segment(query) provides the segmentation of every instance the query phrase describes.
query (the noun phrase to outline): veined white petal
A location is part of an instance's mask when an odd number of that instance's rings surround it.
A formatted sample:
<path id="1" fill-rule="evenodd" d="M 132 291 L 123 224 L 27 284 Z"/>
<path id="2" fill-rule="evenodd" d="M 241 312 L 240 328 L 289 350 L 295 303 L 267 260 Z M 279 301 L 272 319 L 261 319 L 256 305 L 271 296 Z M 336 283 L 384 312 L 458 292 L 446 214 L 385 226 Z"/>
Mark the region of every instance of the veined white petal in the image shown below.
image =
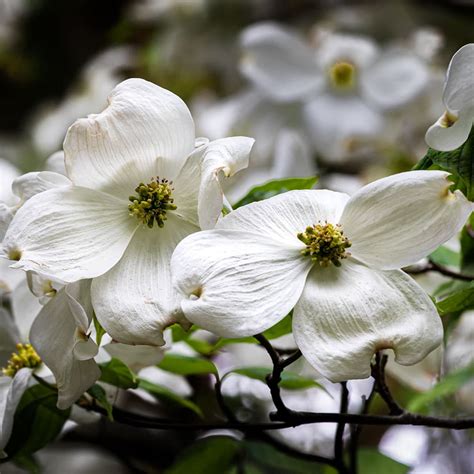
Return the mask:
<path id="1" fill-rule="evenodd" d="M 393 269 L 412 264 L 426 256 L 452 237 L 462 228 L 473 209 L 472 205 L 458 189 L 454 193 L 448 190 L 452 183 L 448 179 L 449 173 L 442 171 L 410 171 L 380 179 L 364 187 L 353 195 L 346 205 L 340 221 L 347 237 L 352 243 L 350 251 L 353 256 L 371 266 L 383 269 Z"/>
<path id="2" fill-rule="evenodd" d="M 11 251 L 21 252 L 21 258 L 13 267 L 35 272 L 54 279 L 70 282 L 103 274 L 119 260 L 138 226 L 137 220 L 128 216 L 128 203 L 105 193 L 80 187 L 68 187 L 46 191 L 31 198 L 20 208 L 10 225 L 3 243 L 4 250 L 7 257 Z"/>
<path id="3" fill-rule="evenodd" d="M 183 297 L 181 306 L 187 319 L 203 328 L 222 336 L 229 337 L 249 336 L 266 330 L 284 317 L 294 306 L 302 292 L 305 280 L 311 266 L 311 260 L 302 257 L 298 248 L 273 239 L 271 231 L 261 235 L 233 230 L 220 229 L 200 232 L 190 236 L 178 245 L 172 257 L 171 266 L 173 274 L 173 281 Z"/>
<path id="4" fill-rule="evenodd" d="M 43 308 L 31 327 L 30 336 L 30 341 L 43 361 L 54 374 L 58 389 L 58 408 L 65 409 L 75 402 L 100 376 L 100 370 L 93 359 L 79 360 L 74 356 L 74 348 L 77 342 L 76 335 L 77 327 L 75 318 L 71 311 L 65 287 Z"/>
<path id="5" fill-rule="evenodd" d="M 141 79 L 130 79 L 121 83 L 113 90 L 108 99 L 109 105 L 102 113 L 93 115 L 75 122 L 68 131 L 64 144 L 66 168 L 69 178 L 77 185 L 112 192 L 126 199 L 139 183 L 157 176 L 169 179 L 174 178 L 188 155 L 194 148 L 194 124 L 188 108 L 181 99 L 172 93 L 156 85 Z"/>
<path id="6" fill-rule="evenodd" d="M 394 51 L 384 55 L 374 64 L 363 73 L 361 77 L 361 86 L 364 97 L 382 109 L 391 109 L 403 106 L 420 94 L 428 85 L 429 72 L 425 63 L 416 55 L 401 51 Z"/>
<path id="7" fill-rule="evenodd" d="M 243 56 L 240 67 L 242 74 L 260 88 L 262 92 L 277 101 L 294 101 L 321 89 L 324 80 L 314 58 L 313 51 L 297 37 L 276 24 L 272 23 L 261 23 L 249 27 L 243 32 L 240 39 L 243 50 Z"/>
<path id="8" fill-rule="evenodd" d="M 474 44 L 470 43 L 465 45 L 456 52 L 453 56 L 448 67 L 447 74 L 447 79 L 443 96 L 443 100 L 449 111 L 456 113 L 461 111 L 461 110 L 474 107 Z"/>
<path id="9" fill-rule="evenodd" d="M 303 245 L 297 238 L 297 234 L 305 231 L 306 227 L 322 222 L 338 223 L 342 214 L 345 205 L 349 198 L 347 194 L 324 190 L 296 190 L 280 194 L 271 198 L 241 207 L 227 215 L 217 223 L 216 228 L 246 231 L 269 239 L 281 241 L 286 245 L 301 249 Z"/>
<path id="10" fill-rule="evenodd" d="M 361 140 L 361 141 L 374 140 L 382 129 L 384 125 L 384 119 L 377 111 L 371 108 L 357 96 L 325 94 L 305 103 L 304 110 L 309 135 L 313 141 L 313 145 L 319 154 L 328 161 L 340 162 L 345 160 L 349 156 L 354 155 L 354 141 Z"/>
<path id="11" fill-rule="evenodd" d="M 293 333 L 298 346 L 307 360 L 328 379 L 334 382 L 370 377 L 370 362 L 375 351 L 391 348 L 395 351 L 395 361 L 405 366 L 417 363 L 442 342 L 443 332 L 442 324 L 435 307 L 430 299 L 411 277 L 399 270 L 389 271 L 380 271 L 368 268 L 349 259 L 344 261 L 340 267 L 314 267 L 307 280 L 303 294 L 293 312 Z"/>
<path id="12" fill-rule="evenodd" d="M 7 445 L 12 432 L 14 416 L 16 409 L 24 393 L 28 387 L 32 374 L 32 369 L 24 368 L 17 373 L 13 379 L 5 376 L 0 376 L 0 458 L 4 458 L 8 453 L 4 453 L 4 449 Z"/>
<path id="13" fill-rule="evenodd" d="M 69 284 L 65 289 L 65 293 L 70 311 L 75 321 L 77 327 L 84 333 L 88 331 L 93 315 L 93 309 L 91 299 L 91 292 L 90 288 L 91 284 L 90 280 L 81 280 L 81 281 Z"/>
<path id="14" fill-rule="evenodd" d="M 51 189 L 68 186 L 72 185 L 71 181 L 63 175 L 58 173 L 47 171 L 43 171 L 39 172 L 33 172 L 27 173 L 15 179 L 12 184 L 12 189 L 15 195 L 19 197 L 22 204 L 35 195 L 41 192 Z"/>
<path id="15" fill-rule="evenodd" d="M 448 151 L 456 149 L 460 146 L 467 140 L 473 124 L 474 118 L 474 109 L 466 109 L 461 112 L 454 122 L 448 122 L 445 114 L 440 117 L 434 124 L 430 126 L 426 133 L 425 138 L 427 144 L 433 149 L 441 151 Z"/>
<path id="16" fill-rule="evenodd" d="M 163 228 L 150 229 L 144 226 L 140 227 L 119 263 L 106 274 L 92 281 L 92 301 L 97 318 L 110 336 L 116 341 L 129 344 L 156 345 L 164 345 L 163 329 L 176 322 L 182 322 L 183 318 L 179 307 L 178 294 L 171 284 L 170 265 L 171 256 L 178 242 L 191 233 L 196 232 L 198 228 L 174 216 L 170 215 Z"/>
<path id="17" fill-rule="evenodd" d="M 113 342 L 104 346 L 105 350 L 113 357 L 117 358 L 126 364 L 132 371 L 137 372 L 146 367 L 154 366 L 162 360 L 167 350 L 163 347 L 144 345 L 131 345 Z"/>
<path id="18" fill-rule="evenodd" d="M 0 295 L 11 292 L 17 287 L 20 282 L 24 280 L 25 276 L 24 272 L 22 270 L 10 268 L 11 262 L 5 259 L 0 258 Z"/>
<path id="19" fill-rule="evenodd" d="M 255 140 L 247 137 L 230 137 L 210 142 L 204 152 L 202 162 L 201 181 L 199 190 L 198 207 L 199 222 L 201 229 L 209 229 L 214 227 L 221 213 L 223 205 L 223 192 L 219 180 L 219 176 L 221 172 L 226 178 L 232 176 L 239 171 L 247 167 L 249 162 L 249 156 Z"/>

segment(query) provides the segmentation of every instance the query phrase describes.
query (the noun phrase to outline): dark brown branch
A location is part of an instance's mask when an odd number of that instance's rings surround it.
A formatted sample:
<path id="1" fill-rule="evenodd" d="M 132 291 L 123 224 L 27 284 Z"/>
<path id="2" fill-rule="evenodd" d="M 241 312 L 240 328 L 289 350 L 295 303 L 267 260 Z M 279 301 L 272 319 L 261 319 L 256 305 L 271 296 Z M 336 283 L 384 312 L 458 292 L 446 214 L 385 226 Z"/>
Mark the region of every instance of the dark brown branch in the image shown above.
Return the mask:
<path id="1" fill-rule="evenodd" d="M 154 429 L 189 430 L 235 429 L 245 432 L 274 430 L 316 423 L 333 423 L 344 422 L 349 424 L 389 426 L 396 425 L 405 425 L 424 426 L 434 428 L 443 428 L 461 430 L 474 428 L 474 417 L 455 418 L 428 416 L 406 412 L 399 416 L 381 415 L 355 414 L 301 412 L 292 411 L 287 414 L 279 414 L 275 412 L 270 414 L 272 421 L 265 423 L 246 423 L 242 422 L 214 423 L 200 423 L 178 422 L 168 419 L 145 416 L 127 412 L 114 406 L 113 410 L 114 420 L 117 422 L 134 426 Z M 106 410 L 98 406 L 82 407 L 106 415 Z"/>
<path id="2" fill-rule="evenodd" d="M 237 419 L 231 409 L 228 407 L 222 394 L 222 381 L 218 375 L 216 375 L 216 381 L 214 387 L 216 395 L 216 399 L 219 406 L 222 412 L 230 422 L 236 422 Z"/>
<path id="3" fill-rule="evenodd" d="M 285 404 L 281 396 L 280 388 L 279 384 L 281 380 L 281 375 L 284 369 L 298 359 L 302 355 L 299 350 L 285 359 L 281 358 L 280 356 L 263 334 L 259 334 L 254 336 L 257 340 L 265 349 L 271 358 L 273 365 L 273 370 L 266 378 L 267 384 L 270 390 L 273 402 L 278 412 L 283 413 L 290 413 L 291 411 Z"/>
<path id="4" fill-rule="evenodd" d="M 345 421 L 338 421 L 335 437 L 334 450 L 334 457 L 337 464 L 337 468 L 340 474 L 343 474 L 347 472 L 344 462 L 344 439 Z M 340 414 L 347 413 L 348 409 L 349 397 L 349 393 L 347 387 L 347 382 L 342 382 L 341 385 Z"/>
<path id="5" fill-rule="evenodd" d="M 386 383 L 385 378 L 385 367 L 388 359 L 387 355 L 383 355 L 378 351 L 375 356 L 375 364 L 371 368 L 372 376 L 375 381 L 375 390 L 381 397 L 384 401 L 388 407 L 391 415 L 399 415 L 404 413 L 404 409 L 394 400 Z"/>
<path id="6" fill-rule="evenodd" d="M 440 265 L 430 260 L 423 266 L 416 268 L 406 270 L 406 272 L 412 275 L 422 274 L 429 272 L 437 272 L 445 276 L 463 281 L 470 281 L 474 280 L 474 276 L 462 274 L 451 270 L 444 266 Z"/>
<path id="7" fill-rule="evenodd" d="M 350 472 L 353 474 L 357 474 L 358 466 L 358 448 L 359 440 L 362 429 L 362 425 L 351 425 L 351 433 L 349 445 L 349 454 Z M 371 391 L 368 397 L 362 396 L 362 401 L 363 405 L 362 407 L 361 414 L 367 414 L 369 411 L 371 403 L 376 393 L 375 388 L 375 382 L 372 387 Z"/>

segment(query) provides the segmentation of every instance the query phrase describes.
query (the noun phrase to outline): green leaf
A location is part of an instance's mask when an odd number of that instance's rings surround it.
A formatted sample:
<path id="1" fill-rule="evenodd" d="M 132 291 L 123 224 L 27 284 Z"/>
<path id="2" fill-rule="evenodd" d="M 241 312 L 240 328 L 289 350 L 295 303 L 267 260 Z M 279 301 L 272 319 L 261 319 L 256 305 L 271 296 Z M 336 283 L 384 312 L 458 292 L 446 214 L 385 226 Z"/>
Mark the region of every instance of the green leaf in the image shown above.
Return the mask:
<path id="1" fill-rule="evenodd" d="M 56 407 L 57 399 L 57 392 L 38 383 L 27 389 L 21 399 L 14 416 L 14 422 L 12 434 L 5 449 L 9 456 L 23 460 L 30 459 L 29 455 L 37 451 L 56 439 L 60 432 L 70 413 L 70 409 L 64 410 L 60 410 Z"/>
<path id="2" fill-rule="evenodd" d="M 430 390 L 416 395 L 415 397 L 411 399 L 408 406 L 408 410 L 418 412 L 426 412 L 430 405 L 434 402 L 442 398 L 452 395 L 466 383 L 474 379 L 474 363 L 468 366 L 451 373 L 447 375 Z"/>
<path id="3" fill-rule="evenodd" d="M 102 338 L 106 333 L 105 329 L 102 327 L 94 312 L 93 319 L 94 326 L 96 333 L 96 342 L 97 346 L 100 346 Z"/>
<path id="4" fill-rule="evenodd" d="M 237 202 L 233 207 L 235 209 L 250 203 L 263 200 L 291 190 L 306 189 L 311 189 L 318 182 L 318 178 L 316 175 L 315 177 L 289 178 L 273 180 L 261 185 L 255 187 L 250 190 L 247 195 Z"/>
<path id="5" fill-rule="evenodd" d="M 275 339 L 284 335 L 288 334 L 292 332 L 292 312 L 286 316 L 286 317 L 263 333 L 266 338 L 270 340 Z"/>
<path id="6" fill-rule="evenodd" d="M 460 263 L 461 271 L 469 275 L 474 275 L 474 239 L 472 235 L 472 229 L 474 229 L 474 214 L 471 215 L 468 222 L 469 230 L 467 226 L 463 228 L 460 239 L 461 249 L 461 261 Z"/>
<path id="7" fill-rule="evenodd" d="M 105 382 L 123 389 L 135 388 L 139 385 L 137 379 L 134 373 L 121 361 L 113 357 L 109 362 L 100 364 L 101 374 L 100 381 Z"/>
<path id="8" fill-rule="evenodd" d="M 453 266 L 458 267 L 460 266 L 461 258 L 460 254 L 444 246 L 441 246 L 432 253 L 429 257 L 433 262 L 439 265 L 446 266 Z"/>
<path id="9" fill-rule="evenodd" d="M 219 339 L 213 347 L 213 352 L 214 352 L 228 345 L 242 343 L 257 344 L 258 342 L 255 338 L 251 337 L 243 337 L 239 338 L 223 338 Z"/>
<path id="10" fill-rule="evenodd" d="M 468 286 L 452 293 L 452 294 L 447 297 L 436 303 L 438 311 L 442 315 L 463 311 L 469 309 L 474 308 L 474 282 L 470 282 Z"/>
<path id="11" fill-rule="evenodd" d="M 154 396 L 159 400 L 164 403 L 172 406 L 180 408 L 184 408 L 193 412 L 200 417 L 203 418 L 203 414 L 199 406 L 189 400 L 184 398 L 165 387 L 148 381 L 144 379 L 138 378 L 139 383 L 138 387 L 146 391 Z"/>
<path id="12" fill-rule="evenodd" d="M 284 389 L 293 390 L 305 389 L 314 387 L 323 388 L 319 383 L 311 379 L 303 377 L 298 374 L 288 371 L 284 371 L 281 375 L 281 379 L 279 386 Z M 268 374 L 271 373 L 271 369 L 263 367 L 245 367 L 238 369 L 232 370 L 231 373 L 234 373 L 265 382 Z"/>
<path id="13" fill-rule="evenodd" d="M 217 370 L 214 364 L 209 360 L 197 357 L 183 355 L 179 354 L 167 353 L 158 366 L 160 369 L 177 374 L 186 376 L 190 375 L 207 374 L 217 374 Z"/>
<path id="14" fill-rule="evenodd" d="M 472 130 L 466 142 L 457 149 L 445 152 L 439 151 L 429 148 L 426 154 L 415 167 L 414 169 L 430 169 L 434 167 L 440 168 L 453 174 L 454 182 L 454 188 L 459 189 L 464 193 L 469 200 L 474 200 L 474 130 Z"/>
<path id="15" fill-rule="evenodd" d="M 374 449 L 366 448 L 360 448 L 358 455 L 358 472 L 361 474 L 405 474 L 409 471 L 409 467 L 381 454 L 381 453 Z"/>
<path id="16" fill-rule="evenodd" d="M 108 400 L 105 390 L 98 384 L 95 384 L 86 391 L 90 395 L 106 410 L 108 419 L 113 422 L 113 407 Z"/>
<path id="17" fill-rule="evenodd" d="M 276 448 L 263 442 L 257 441 L 244 441 L 245 445 L 246 461 L 250 460 L 262 469 L 264 473 L 272 472 L 280 474 L 317 474 L 325 472 L 324 466 L 311 461 L 292 456 L 282 452 Z"/>
<path id="18" fill-rule="evenodd" d="M 165 471 L 165 474 L 226 474 L 230 472 L 235 461 L 239 453 L 240 445 L 239 441 L 234 438 L 222 436 L 210 436 L 195 442 L 181 453 L 177 462 L 170 468 Z"/>

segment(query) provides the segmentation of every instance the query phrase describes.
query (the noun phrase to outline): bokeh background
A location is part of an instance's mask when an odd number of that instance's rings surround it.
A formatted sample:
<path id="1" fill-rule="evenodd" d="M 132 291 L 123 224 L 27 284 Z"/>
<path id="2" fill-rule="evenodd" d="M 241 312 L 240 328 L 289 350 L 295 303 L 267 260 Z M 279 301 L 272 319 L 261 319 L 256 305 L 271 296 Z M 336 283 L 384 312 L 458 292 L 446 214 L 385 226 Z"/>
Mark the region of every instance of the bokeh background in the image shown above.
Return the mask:
<path id="1" fill-rule="evenodd" d="M 229 129 L 233 134 L 262 135 L 270 144 L 257 149 L 249 172 L 244 173 L 243 184 L 230 183 L 230 196 L 234 201 L 242 197 L 251 185 L 276 177 L 300 175 L 301 166 L 295 154 L 305 154 L 305 171 L 320 174 L 320 184 L 350 193 L 365 182 L 384 175 L 409 169 L 425 152 L 424 133 L 442 111 L 442 87 L 447 64 L 453 53 L 462 45 L 474 41 L 474 2 L 469 0 L 433 1 L 389 1 L 282 0 L 0 0 L 0 157 L 23 172 L 43 169 L 49 156 L 60 149 L 67 129 L 76 119 L 103 110 L 108 94 L 118 82 L 129 77 L 139 77 L 152 81 L 182 97 L 193 111 L 199 136 L 209 132 L 219 135 L 225 115 L 223 105 L 239 101 L 240 95 L 253 86 L 241 72 L 243 54 L 239 39 L 242 31 L 250 25 L 264 21 L 278 22 L 309 43 L 320 33 L 330 31 L 369 36 L 383 48 L 402 48 L 420 55 L 429 73 L 429 80 L 418 100 L 389 114 L 387 127 L 379 133 L 377 141 L 354 155 L 329 157 L 307 144 L 308 132 L 297 120 L 289 120 L 284 129 L 304 137 L 279 156 L 279 120 L 287 112 L 288 104 L 278 104 L 267 113 L 265 124 L 232 105 L 232 114 L 242 113 L 242 120 L 233 122 Z M 163 472 L 193 440 L 193 433 L 170 433 L 129 428 L 123 430 L 105 420 L 88 424 L 71 424 L 60 441 L 38 454 L 46 473 L 94 473 Z M 436 460 L 442 470 L 420 470 L 415 472 L 471 472 L 474 449 L 468 433 L 438 433 L 432 430 L 428 434 L 404 432 L 391 443 L 416 458 L 418 444 L 435 454 L 441 445 L 445 451 L 444 460 Z M 412 384 L 400 384 L 395 373 L 389 381 L 401 402 L 408 401 L 420 380 L 417 374 Z M 362 446 L 378 446 L 387 429 L 374 427 L 363 431 Z M 198 378 L 186 381 L 193 387 L 199 387 L 201 402 L 206 403 L 206 384 Z M 17 466 L 6 465 L 2 473 L 25 472 Z M 124 403 L 133 408 L 138 401 L 129 396 Z M 443 462 L 456 461 L 455 468 Z M 433 286 L 440 282 L 426 282 Z"/>

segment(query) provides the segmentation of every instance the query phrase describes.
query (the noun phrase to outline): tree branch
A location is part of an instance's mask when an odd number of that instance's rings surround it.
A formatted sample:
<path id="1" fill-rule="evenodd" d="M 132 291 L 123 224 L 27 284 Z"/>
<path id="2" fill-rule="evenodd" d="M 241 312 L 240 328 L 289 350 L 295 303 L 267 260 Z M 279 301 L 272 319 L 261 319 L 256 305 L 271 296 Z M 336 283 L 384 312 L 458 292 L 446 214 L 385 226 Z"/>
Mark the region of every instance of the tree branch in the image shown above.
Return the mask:
<path id="1" fill-rule="evenodd" d="M 417 268 L 406 270 L 406 272 L 412 275 L 422 274 L 429 272 L 436 272 L 448 277 L 449 277 L 463 281 L 470 281 L 474 280 L 474 276 L 462 274 L 451 270 L 444 266 L 438 264 L 431 260 L 429 260 L 424 266 Z"/>
<path id="2" fill-rule="evenodd" d="M 337 463 L 337 467 L 340 474 L 345 474 L 347 471 L 344 461 L 344 438 L 345 422 L 341 420 L 338 422 L 335 436 L 334 453 L 334 458 Z M 341 385 L 340 412 L 342 414 L 347 413 L 348 409 L 349 397 L 349 393 L 347 387 L 347 382 L 342 382 Z"/>

